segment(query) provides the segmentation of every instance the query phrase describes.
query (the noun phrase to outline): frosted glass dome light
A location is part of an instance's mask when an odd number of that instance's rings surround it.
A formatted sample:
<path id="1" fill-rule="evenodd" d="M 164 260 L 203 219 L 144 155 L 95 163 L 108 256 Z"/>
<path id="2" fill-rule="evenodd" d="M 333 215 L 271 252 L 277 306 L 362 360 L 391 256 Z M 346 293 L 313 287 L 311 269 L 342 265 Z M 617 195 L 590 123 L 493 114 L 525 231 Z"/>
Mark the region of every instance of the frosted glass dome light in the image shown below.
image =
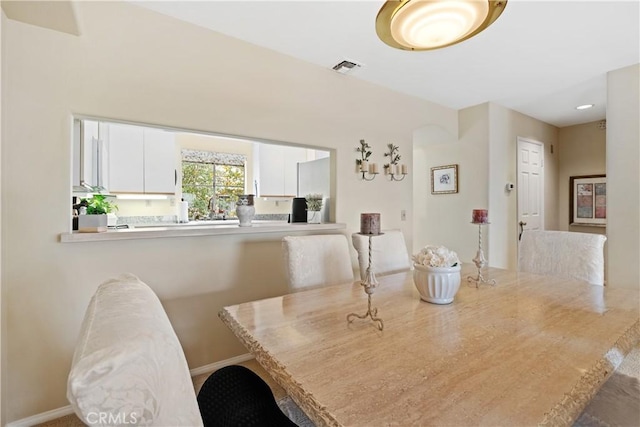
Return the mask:
<path id="1" fill-rule="evenodd" d="M 430 50 L 449 46 L 467 39 L 477 34 L 485 29 L 499 17 L 506 5 L 506 0 L 496 1 L 482 0 L 396 0 L 386 2 L 378 14 L 376 21 L 376 31 L 381 40 L 392 47 L 407 50 Z"/>

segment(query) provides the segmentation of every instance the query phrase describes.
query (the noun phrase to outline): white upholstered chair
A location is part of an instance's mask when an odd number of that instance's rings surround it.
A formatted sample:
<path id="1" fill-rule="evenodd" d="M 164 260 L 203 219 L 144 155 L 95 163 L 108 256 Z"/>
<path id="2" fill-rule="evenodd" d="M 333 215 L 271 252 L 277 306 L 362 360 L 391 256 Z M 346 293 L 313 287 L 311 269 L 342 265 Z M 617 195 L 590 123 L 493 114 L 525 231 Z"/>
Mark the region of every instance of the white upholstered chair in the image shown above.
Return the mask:
<path id="1" fill-rule="evenodd" d="M 402 232 L 399 230 L 381 230 L 385 234 L 372 237 L 372 256 L 373 270 L 376 275 L 381 275 L 390 274 L 403 271 L 410 270 L 412 265 L 411 261 Z M 355 232 L 352 236 L 352 243 L 358 254 L 359 267 L 361 280 L 365 279 L 366 271 L 369 265 L 369 237 Z"/>
<path id="2" fill-rule="evenodd" d="M 518 264 L 519 271 L 531 272 L 535 273 L 568 277 L 586 281 L 596 285 L 604 285 L 604 244 L 606 240 L 605 235 L 563 231 L 537 230 L 525 230 L 519 243 Z"/>
<path id="3" fill-rule="evenodd" d="M 352 282 L 354 280 L 348 241 L 343 234 L 331 235 L 289 236 L 283 237 L 283 245 L 285 265 L 290 290 L 297 290 L 303 288 Z"/>
<path id="4" fill-rule="evenodd" d="M 125 274 L 100 285 L 91 300 L 85 314 L 67 382 L 67 396 L 75 413 L 85 425 L 98 426 L 128 425 L 161 426 L 201 426 L 214 425 L 222 427 L 246 425 L 310 426 L 311 422 L 289 397 L 276 401 L 267 383 L 249 369 L 235 365 L 227 366 L 215 372 L 205 381 L 197 397 L 183 350 L 159 299 L 150 287 L 131 274 Z"/>
<path id="5" fill-rule="evenodd" d="M 202 426 L 203 424 L 188 366 L 181 346 L 170 322 L 156 294 L 135 276 L 128 274 L 101 284 L 92 298 L 86 311 L 68 379 L 67 396 L 77 416 L 88 425 L 129 424 L 155 426 Z M 104 421 L 102 417 L 108 415 L 108 420 Z"/>

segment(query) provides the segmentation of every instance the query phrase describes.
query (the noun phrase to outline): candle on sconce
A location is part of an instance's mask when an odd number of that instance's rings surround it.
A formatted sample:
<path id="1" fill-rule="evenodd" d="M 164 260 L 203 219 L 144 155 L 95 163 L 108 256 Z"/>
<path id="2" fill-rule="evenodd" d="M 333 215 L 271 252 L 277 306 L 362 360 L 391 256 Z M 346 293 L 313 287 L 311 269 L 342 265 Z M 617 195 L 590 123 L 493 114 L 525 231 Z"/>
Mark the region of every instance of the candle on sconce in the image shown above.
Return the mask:
<path id="1" fill-rule="evenodd" d="M 362 160 L 360 170 L 363 172 L 367 172 L 369 167 L 368 162 L 369 161 Z"/>
<path id="2" fill-rule="evenodd" d="M 406 164 L 402 164 L 401 169 L 402 174 L 404 175 L 408 174 L 408 169 Z"/>
<path id="3" fill-rule="evenodd" d="M 396 175 L 400 175 L 400 170 L 401 172 L 400 165 L 395 165 L 394 168 L 394 174 Z"/>
<path id="4" fill-rule="evenodd" d="M 488 223 L 488 210 L 484 209 L 473 209 L 472 214 L 472 223 L 479 224 L 484 224 Z"/>
<path id="5" fill-rule="evenodd" d="M 360 234 L 370 235 L 368 234 L 375 235 L 380 234 L 380 213 L 362 213 L 361 215 Z"/>
<path id="6" fill-rule="evenodd" d="M 379 173 L 378 168 L 378 164 L 376 163 L 372 163 L 370 166 L 370 171 L 368 171 L 372 174 L 376 174 Z"/>

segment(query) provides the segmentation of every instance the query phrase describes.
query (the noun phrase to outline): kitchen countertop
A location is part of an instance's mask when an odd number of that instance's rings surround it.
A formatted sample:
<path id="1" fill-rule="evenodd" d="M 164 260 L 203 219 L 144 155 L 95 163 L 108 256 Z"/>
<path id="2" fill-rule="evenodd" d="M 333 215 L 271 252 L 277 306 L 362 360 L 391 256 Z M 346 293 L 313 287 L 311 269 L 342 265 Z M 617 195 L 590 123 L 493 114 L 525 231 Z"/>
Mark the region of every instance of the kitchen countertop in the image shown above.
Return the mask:
<path id="1" fill-rule="evenodd" d="M 216 220 L 214 221 L 202 221 L 179 224 L 175 223 L 160 225 L 137 225 L 133 228 L 123 229 L 115 229 L 100 233 L 82 233 L 75 231 L 60 234 L 60 243 L 71 243 L 140 239 L 175 237 L 191 237 L 221 235 L 232 235 L 266 233 L 283 233 L 317 231 L 342 230 L 346 228 L 346 223 L 327 223 L 319 224 L 297 223 L 289 223 L 282 221 L 255 221 L 251 227 L 238 227 L 238 220 Z"/>
<path id="2" fill-rule="evenodd" d="M 129 228 L 135 229 L 144 228 L 171 227 L 184 227 L 220 225 L 233 225 L 238 226 L 240 220 L 233 218 L 235 219 L 219 220 L 202 220 L 190 221 L 186 223 L 168 222 L 155 222 L 135 224 L 127 224 Z M 252 220 L 252 225 L 263 224 L 267 224 L 282 225 L 287 224 L 287 221 L 279 220 Z"/>

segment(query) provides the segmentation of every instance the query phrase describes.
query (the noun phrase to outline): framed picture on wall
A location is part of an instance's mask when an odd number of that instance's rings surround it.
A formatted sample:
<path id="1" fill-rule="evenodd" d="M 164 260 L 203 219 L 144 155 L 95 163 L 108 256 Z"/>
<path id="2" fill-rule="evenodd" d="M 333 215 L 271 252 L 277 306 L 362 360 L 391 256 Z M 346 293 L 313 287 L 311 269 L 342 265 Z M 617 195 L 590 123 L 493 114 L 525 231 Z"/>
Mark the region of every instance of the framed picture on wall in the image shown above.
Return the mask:
<path id="1" fill-rule="evenodd" d="M 458 192 L 458 164 L 450 165 L 434 167 L 431 168 L 431 194 L 449 194 Z"/>
<path id="2" fill-rule="evenodd" d="M 607 200 L 606 193 L 606 175 L 589 175 L 587 176 L 574 176 L 570 177 L 570 225 L 606 226 L 606 204 Z"/>

